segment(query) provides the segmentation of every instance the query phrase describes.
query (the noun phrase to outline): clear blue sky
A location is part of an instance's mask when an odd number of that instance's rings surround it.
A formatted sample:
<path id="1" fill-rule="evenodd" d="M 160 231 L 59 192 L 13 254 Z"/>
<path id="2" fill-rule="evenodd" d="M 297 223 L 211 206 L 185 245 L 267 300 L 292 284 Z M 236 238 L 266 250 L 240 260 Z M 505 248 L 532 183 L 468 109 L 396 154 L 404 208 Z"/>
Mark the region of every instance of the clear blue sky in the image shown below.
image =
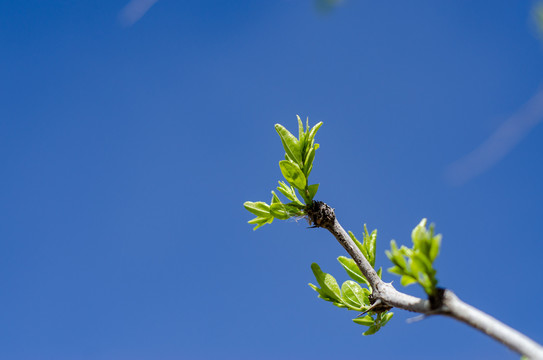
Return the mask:
<path id="1" fill-rule="evenodd" d="M 415 1 L 377 2 L 351 0 L 327 14 L 316 10 L 313 1 L 159 1 L 133 26 L 122 26 L 117 17 L 128 1 L 0 1 L 0 358 L 14 360 L 296 359 L 365 358 L 396 359 L 519 359 L 515 354 L 465 326 L 447 318 L 433 318 L 409 325 L 404 321 L 413 315 L 402 311 L 376 336 L 362 337 L 363 327 L 350 322 L 354 314 L 321 301 L 306 283 L 314 281 L 309 265 L 315 261 L 342 281 L 348 278 L 335 259 L 345 252 L 324 229 L 307 229 L 304 221 L 277 222 L 253 233 L 243 201 L 267 200 L 281 174 L 277 163 L 284 155 L 273 125 L 278 122 L 296 130 L 295 114 L 325 123 L 318 135 L 319 149 L 310 181 L 322 184 L 317 198 L 332 205 L 344 227 L 360 234 L 363 224 L 379 230 L 377 264 L 389 267 L 384 252 L 392 238 L 409 245 L 411 229 L 425 216 L 445 235 L 437 266 L 440 285 L 451 288 L 462 298 L 543 343 L 542 219 L 543 211 L 543 125 L 536 126 L 492 168 L 460 185 L 452 185 L 444 175 L 448 166 L 480 145 L 540 89 L 543 77 L 543 46 L 530 19 L 531 2 Z M 387 272 L 385 279 L 399 285 L 399 280 Z M 423 295 L 415 286 L 406 289 L 410 294 Z"/>

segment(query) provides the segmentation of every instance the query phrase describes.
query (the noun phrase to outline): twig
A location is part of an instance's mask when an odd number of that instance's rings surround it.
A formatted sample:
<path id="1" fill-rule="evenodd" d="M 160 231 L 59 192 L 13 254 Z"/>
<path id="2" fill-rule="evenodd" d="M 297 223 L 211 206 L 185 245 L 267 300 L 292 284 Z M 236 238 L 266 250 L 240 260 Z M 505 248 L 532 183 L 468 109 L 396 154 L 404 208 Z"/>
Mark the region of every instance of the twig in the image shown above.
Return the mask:
<path id="1" fill-rule="evenodd" d="M 393 287 L 391 283 L 385 283 L 379 276 L 337 220 L 333 209 L 323 202 L 315 202 L 313 208 L 308 211 L 309 220 L 316 226 L 324 228 L 331 232 L 337 240 L 345 249 L 356 263 L 359 268 L 368 281 L 372 289 L 373 304 L 379 303 L 379 306 L 389 306 L 427 315 L 444 315 L 458 320 L 484 333 L 518 353 L 526 356 L 532 360 L 543 360 L 543 347 L 531 339 L 487 314 L 463 302 L 450 290 L 442 289 L 440 298 L 437 307 L 433 307 L 429 300 L 419 298 L 400 292 Z"/>

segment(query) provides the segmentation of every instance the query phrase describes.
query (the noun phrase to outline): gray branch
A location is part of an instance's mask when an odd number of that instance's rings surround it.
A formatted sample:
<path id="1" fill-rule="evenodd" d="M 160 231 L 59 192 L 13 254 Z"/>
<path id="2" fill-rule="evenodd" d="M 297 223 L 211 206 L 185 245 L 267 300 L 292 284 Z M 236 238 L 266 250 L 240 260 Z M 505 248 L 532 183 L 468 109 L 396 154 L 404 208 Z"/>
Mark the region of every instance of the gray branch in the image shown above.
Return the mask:
<path id="1" fill-rule="evenodd" d="M 356 263 L 359 268 L 370 284 L 372 289 L 372 302 L 379 301 L 386 307 L 394 307 L 427 315 L 442 315 L 450 317 L 462 322 L 484 333 L 518 353 L 526 356 L 532 360 L 543 360 L 543 347 L 523 334 L 481 311 L 463 302 L 450 290 L 441 289 L 439 303 L 433 305 L 427 300 L 419 298 L 397 291 L 392 285 L 381 280 L 374 269 L 367 260 L 350 237 L 337 220 L 333 209 L 324 203 L 316 202 L 312 208 L 308 210 L 308 215 L 312 223 L 317 227 L 321 227 L 330 231 Z"/>

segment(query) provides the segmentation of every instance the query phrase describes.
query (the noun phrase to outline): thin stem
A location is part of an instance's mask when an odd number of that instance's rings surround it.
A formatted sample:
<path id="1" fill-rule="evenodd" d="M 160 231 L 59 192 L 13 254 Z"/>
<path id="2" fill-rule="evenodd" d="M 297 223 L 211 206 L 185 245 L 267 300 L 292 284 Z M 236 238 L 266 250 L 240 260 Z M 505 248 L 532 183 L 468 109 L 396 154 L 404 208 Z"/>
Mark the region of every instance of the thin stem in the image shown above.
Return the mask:
<path id="1" fill-rule="evenodd" d="M 465 303 L 450 291 L 446 291 L 443 304 L 449 311 L 442 313 L 481 331 L 516 352 L 526 356 L 532 360 L 539 360 L 543 359 L 543 347 L 518 331 L 501 322 L 493 317 L 470 305 Z"/>
<path id="2" fill-rule="evenodd" d="M 373 289 L 377 289 L 383 282 L 379 277 L 377 273 L 361 252 L 354 242 L 347 233 L 341 226 L 335 217 L 331 227 L 326 227 L 334 236 L 338 241 L 355 261 Z"/>

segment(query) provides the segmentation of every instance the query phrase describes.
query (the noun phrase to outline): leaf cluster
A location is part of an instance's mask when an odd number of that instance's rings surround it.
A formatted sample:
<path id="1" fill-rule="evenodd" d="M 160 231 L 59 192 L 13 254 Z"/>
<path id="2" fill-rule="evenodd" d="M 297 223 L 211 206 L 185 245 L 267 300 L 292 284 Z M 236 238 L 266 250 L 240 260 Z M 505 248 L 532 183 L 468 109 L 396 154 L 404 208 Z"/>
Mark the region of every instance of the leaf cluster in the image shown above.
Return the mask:
<path id="1" fill-rule="evenodd" d="M 299 134 L 297 138 L 284 127 L 279 124 L 274 125 L 276 130 L 279 135 L 285 151 L 285 160 L 281 160 L 279 163 L 280 170 L 287 183 L 280 181 L 277 190 L 287 198 L 291 202 L 283 204 L 273 190 L 271 204 L 263 202 L 252 202 L 248 201 L 244 203 L 244 207 L 257 217 L 249 221 L 250 224 L 256 224 L 254 230 L 268 223 L 272 223 L 274 219 L 286 220 L 292 217 L 305 215 L 305 208 L 312 203 L 313 199 L 317 192 L 319 184 L 315 184 L 309 185 L 308 178 L 311 172 L 316 151 L 320 146 L 314 142 L 317 131 L 322 125 L 322 121 L 310 128 L 307 118 L 305 131 L 302 121 L 298 115 Z M 298 198 L 296 194 L 296 190 L 304 201 L 303 204 Z"/>
<path id="2" fill-rule="evenodd" d="M 370 298 L 372 291 L 371 287 L 368 281 L 361 272 L 353 259 L 341 255 L 338 260 L 352 280 L 345 281 L 340 288 L 335 278 L 330 274 L 323 272 L 317 263 L 313 263 L 311 267 L 320 288 L 310 282 L 309 286 L 317 292 L 319 297 L 326 301 L 332 302 L 335 306 L 365 313 L 365 316 L 352 319 L 355 323 L 370 327 L 362 334 L 369 335 L 374 334 L 392 318 L 393 313 L 387 311 L 381 312 L 376 312 L 368 311 L 371 305 Z M 371 234 L 368 233 L 366 225 L 364 225 L 363 242 L 358 241 L 352 232 L 348 231 L 350 236 L 365 257 L 372 266 L 375 266 L 376 242 L 377 231 L 375 229 Z M 378 271 L 378 275 L 381 276 L 382 270 L 381 267 Z"/>
<path id="3" fill-rule="evenodd" d="M 413 247 L 408 249 L 405 245 L 398 249 L 395 240 L 391 240 L 391 250 L 386 252 L 387 257 L 395 265 L 387 271 L 401 276 L 401 285 L 406 286 L 415 283 L 419 283 L 427 294 L 431 296 L 435 295 L 437 286 L 436 271 L 432 265 L 439 252 L 441 241 L 441 234 L 434 235 L 434 224 L 430 225 L 429 229 L 426 228 L 427 219 L 423 219 L 413 230 L 412 235 Z"/>

